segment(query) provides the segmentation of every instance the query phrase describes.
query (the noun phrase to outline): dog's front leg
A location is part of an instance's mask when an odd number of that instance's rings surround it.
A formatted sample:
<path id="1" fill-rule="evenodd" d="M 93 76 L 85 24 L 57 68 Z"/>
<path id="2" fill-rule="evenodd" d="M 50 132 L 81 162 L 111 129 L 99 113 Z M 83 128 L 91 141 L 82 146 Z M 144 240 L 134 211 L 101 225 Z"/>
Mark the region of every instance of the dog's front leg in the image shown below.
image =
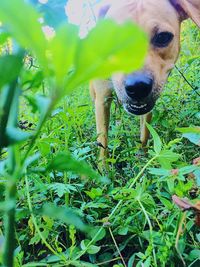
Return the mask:
<path id="1" fill-rule="evenodd" d="M 149 138 L 149 136 L 150 134 L 148 129 L 146 125 L 146 121 L 148 123 L 150 123 L 152 118 L 152 114 L 151 112 L 141 116 L 140 119 L 140 140 L 142 144 L 143 149 L 145 147 L 146 147 L 147 142 Z"/>
<path id="2" fill-rule="evenodd" d="M 100 148 L 100 152 L 99 159 L 104 165 L 106 159 L 108 155 L 108 132 L 110 116 L 110 108 L 112 100 L 112 92 L 110 86 L 110 82 L 108 81 L 102 81 L 98 80 L 100 81 L 93 81 L 90 85 L 90 92 L 92 97 L 94 101 L 95 107 L 96 125 L 98 138 L 97 140 L 99 144 Z"/>

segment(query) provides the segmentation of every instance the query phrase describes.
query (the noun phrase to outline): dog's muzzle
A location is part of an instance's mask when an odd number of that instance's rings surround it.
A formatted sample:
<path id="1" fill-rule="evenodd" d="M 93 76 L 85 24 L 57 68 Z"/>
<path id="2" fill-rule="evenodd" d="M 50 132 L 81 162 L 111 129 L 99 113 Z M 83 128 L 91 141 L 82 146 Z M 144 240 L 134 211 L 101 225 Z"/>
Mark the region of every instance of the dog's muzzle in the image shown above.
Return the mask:
<path id="1" fill-rule="evenodd" d="M 128 102 L 124 103 L 124 107 L 127 112 L 136 115 L 142 115 L 147 113 L 151 111 L 153 108 L 155 104 L 155 99 L 154 101 L 152 90 L 153 92 L 153 79 L 150 75 L 146 75 L 141 73 L 132 73 L 134 74 L 127 75 L 125 79 L 125 90 L 128 97 Z"/>

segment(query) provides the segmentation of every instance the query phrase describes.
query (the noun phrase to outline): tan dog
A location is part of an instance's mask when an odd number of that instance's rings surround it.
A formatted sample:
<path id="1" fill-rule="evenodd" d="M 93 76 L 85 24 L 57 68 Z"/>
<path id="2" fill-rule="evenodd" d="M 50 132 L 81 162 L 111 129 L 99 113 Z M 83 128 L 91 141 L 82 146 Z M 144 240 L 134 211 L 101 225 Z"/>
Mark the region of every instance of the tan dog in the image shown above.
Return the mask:
<path id="1" fill-rule="evenodd" d="M 108 81 L 96 80 L 91 82 L 90 91 L 95 103 L 96 119 L 97 132 L 98 136 L 98 141 L 102 146 L 100 150 L 100 160 L 104 160 L 107 155 L 108 135 L 112 89 L 113 87 L 120 102 L 128 113 L 137 115 L 141 115 L 141 142 L 144 147 L 147 142 L 149 134 L 145 122 L 150 122 L 151 118 L 151 111 L 162 91 L 164 85 L 172 68 L 177 60 L 180 48 L 180 25 L 183 20 L 190 18 L 200 27 L 200 0 L 127 0 L 119 1 L 115 0 L 111 5 L 104 8 L 104 12 L 107 12 L 106 17 L 114 20 L 120 24 L 127 20 L 131 20 L 142 28 L 149 35 L 149 49 L 143 69 L 126 75 L 119 73 L 112 76 L 112 83 Z"/>

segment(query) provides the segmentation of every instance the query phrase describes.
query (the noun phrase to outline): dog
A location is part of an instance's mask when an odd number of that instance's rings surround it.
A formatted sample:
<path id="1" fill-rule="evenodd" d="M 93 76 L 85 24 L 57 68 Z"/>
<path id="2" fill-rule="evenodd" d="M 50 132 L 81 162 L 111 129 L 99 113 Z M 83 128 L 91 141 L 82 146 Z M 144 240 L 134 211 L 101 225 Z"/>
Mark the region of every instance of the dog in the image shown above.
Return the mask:
<path id="1" fill-rule="evenodd" d="M 150 123 L 152 116 L 152 110 L 163 89 L 171 70 L 172 70 L 178 57 L 180 49 L 180 30 L 182 21 L 186 19 L 191 18 L 196 25 L 200 28 L 200 0 L 126 0 L 120 1 L 116 0 L 105 6 L 100 11 L 100 15 L 113 20 L 120 24 L 128 20 L 135 23 L 146 32 L 149 38 L 149 47 L 145 63 L 143 68 L 127 75 L 123 73 L 117 73 L 112 76 L 112 83 L 107 80 L 95 80 L 90 83 L 90 93 L 95 105 L 96 125 L 100 150 L 99 160 L 104 162 L 108 155 L 107 146 L 108 148 L 108 134 L 110 114 L 110 109 L 112 98 L 112 91 L 114 88 L 119 101 L 128 113 L 141 116 L 140 131 L 140 139 L 143 147 L 146 146 L 149 136 L 149 132 L 146 126 L 146 122 Z"/>

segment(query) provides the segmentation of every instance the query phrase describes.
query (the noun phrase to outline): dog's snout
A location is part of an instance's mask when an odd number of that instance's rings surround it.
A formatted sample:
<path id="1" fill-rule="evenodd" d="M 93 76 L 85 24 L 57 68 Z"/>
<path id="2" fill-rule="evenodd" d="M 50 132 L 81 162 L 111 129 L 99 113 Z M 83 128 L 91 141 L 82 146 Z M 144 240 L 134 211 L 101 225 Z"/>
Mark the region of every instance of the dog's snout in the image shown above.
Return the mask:
<path id="1" fill-rule="evenodd" d="M 130 74 L 132 75 L 128 75 L 125 80 L 125 89 L 127 94 L 131 99 L 140 100 L 145 99 L 151 93 L 153 85 L 153 79 L 148 76 L 147 76 L 140 74 Z"/>

